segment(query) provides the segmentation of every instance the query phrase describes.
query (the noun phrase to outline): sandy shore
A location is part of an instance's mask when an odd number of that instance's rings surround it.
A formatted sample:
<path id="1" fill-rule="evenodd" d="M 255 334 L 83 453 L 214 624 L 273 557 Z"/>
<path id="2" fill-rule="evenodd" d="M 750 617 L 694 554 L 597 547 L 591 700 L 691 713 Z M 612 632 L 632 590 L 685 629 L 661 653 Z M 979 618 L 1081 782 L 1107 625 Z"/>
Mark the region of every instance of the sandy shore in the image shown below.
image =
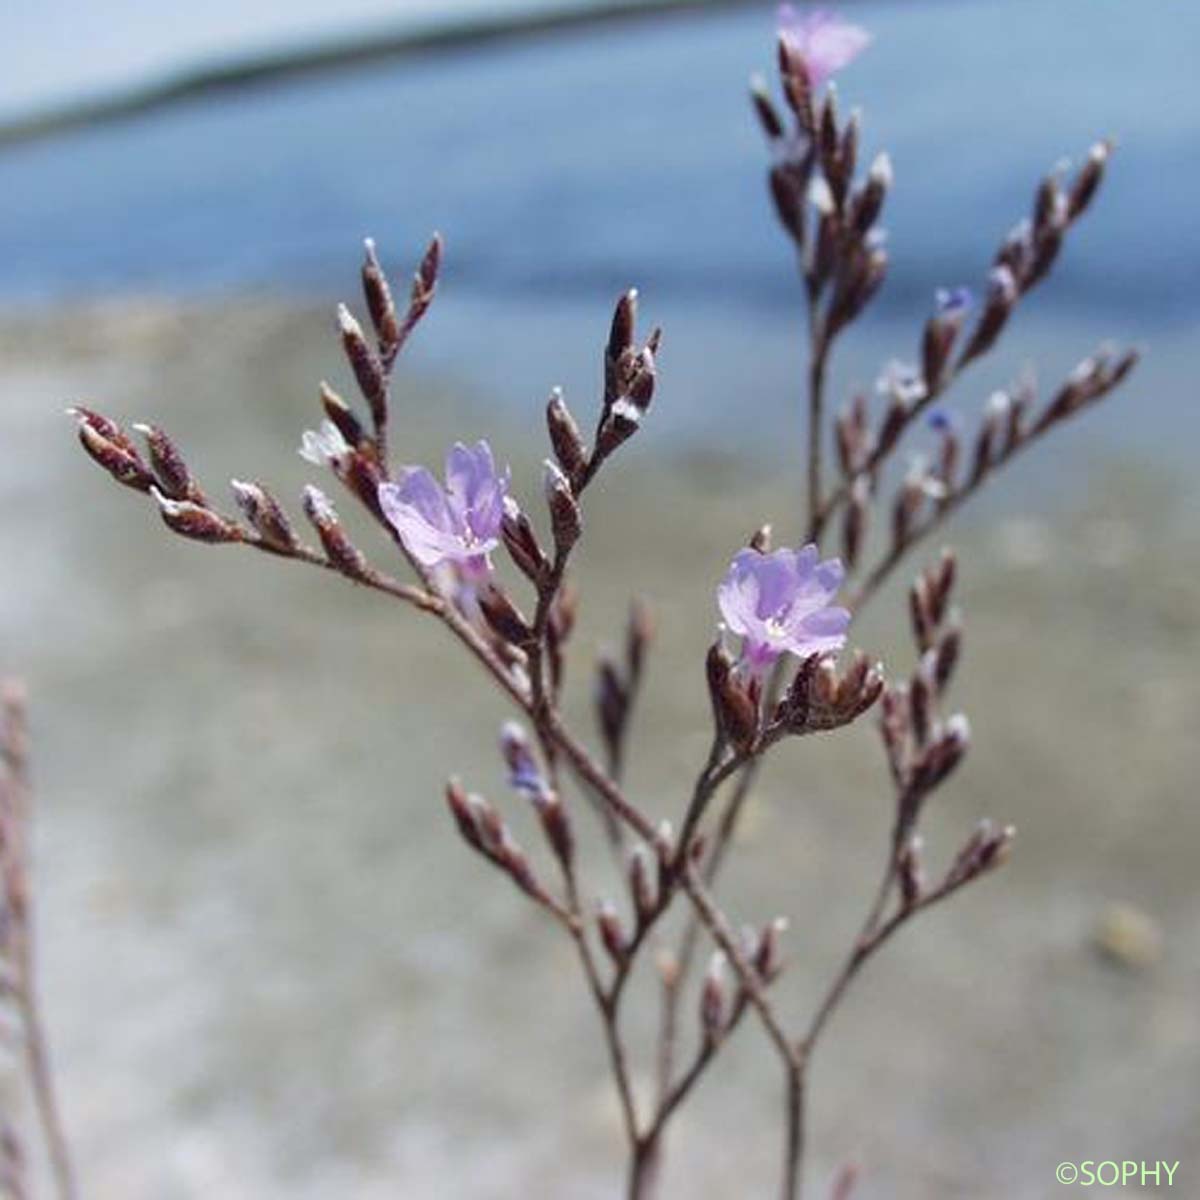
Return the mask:
<path id="1" fill-rule="evenodd" d="M 38 876 L 45 992 L 71 1128 L 93 1200 L 307 1196 L 603 1199 L 616 1193 L 618 1132 L 599 1045 L 567 945 L 461 847 L 444 816 L 438 789 L 452 771 L 508 806 L 492 741 L 504 709 L 433 629 L 331 578 L 169 538 L 147 507 L 88 468 L 60 411 L 80 398 L 123 420 L 156 419 L 177 436 L 214 494 L 229 476 L 260 478 L 291 497 L 313 473 L 293 450 L 315 413 L 314 381 L 337 370 L 326 315 L 245 304 L 226 311 L 115 308 L 0 328 L 1 560 L 0 653 L 33 689 L 40 807 Z M 1033 1200 L 1049 1195 L 1061 1159 L 1200 1160 L 1200 894 L 1196 882 L 1200 597 L 1194 492 L 1119 462 L 1102 464 L 1047 516 L 1025 506 L 1022 487 L 950 532 L 962 551 L 967 645 L 958 697 L 977 733 L 971 759 L 928 816 L 930 855 L 944 859 L 982 814 L 1018 824 L 1019 850 L 1006 872 L 923 921 L 868 973 L 834 1024 L 813 1084 L 812 1178 L 853 1156 L 867 1169 L 863 1198 Z M 591 505 L 571 713 L 586 724 L 589 659 L 616 632 L 632 587 L 652 598 L 662 625 L 633 754 L 631 785 L 655 812 L 676 817 L 705 740 L 701 660 L 714 620 L 712 589 L 734 547 L 763 519 L 792 532 L 796 481 L 717 452 L 676 455 L 654 439 L 631 450 Z M 725 898 L 740 919 L 791 915 L 784 1010 L 805 1012 L 860 917 L 884 847 L 889 796 L 875 732 L 867 725 L 823 742 L 786 748 L 766 773 Z M 714 1072 L 673 1140 L 667 1195 L 709 1200 L 769 1194 L 777 1156 L 776 1073 L 759 1037 L 747 1028 Z M 427 380 L 408 379 L 396 439 L 403 460 L 432 460 L 450 436 L 490 436 L 533 506 L 541 448 L 518 424 Z M 1095 952 L 1095 927 L 1114 902 L 1132 905 L 1152 921 L 1163 947 L 1152 968 L 1122 969 Z M 855 633 L 903 674 L 912 660 L 898 629 L 903 596 L 892 590 Z M 598 859 L 593 890 L 615 891 Z"/>

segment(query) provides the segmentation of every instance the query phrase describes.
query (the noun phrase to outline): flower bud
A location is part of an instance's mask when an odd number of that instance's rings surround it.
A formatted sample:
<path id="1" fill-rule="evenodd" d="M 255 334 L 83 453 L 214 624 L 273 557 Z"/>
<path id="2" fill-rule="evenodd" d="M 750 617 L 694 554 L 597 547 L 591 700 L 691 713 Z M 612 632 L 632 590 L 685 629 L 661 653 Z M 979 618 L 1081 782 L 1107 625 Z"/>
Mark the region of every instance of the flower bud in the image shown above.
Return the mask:
<path id="1" fill-rule="evenodd" d="M 236 503 L 252 527 L 267 546 L 282 553 L 290 553 L 297 549 L 298 543 L 287 516 L 274 497 L 259 484 L 235 480 L 230 481 Z"/>
<path id="2" fill-rule="evenodd" d="M 340 395 L 323 381 L 320 385 L 320 399 L 327 418 L 339 432 L 348 446 L 352 448 L 359 448 L 366 439 L 361 423 Z"/>
<path id="3" fill-rule="evenodd" d="M 700 1014 L 702 1031 L 706 1040 L 712 1042 L 718 1041 L 725 1029 L 727 1013 L 726 978 L 726 956 L 722 951 L 715 951 L 711 958 L 703 982 L 700 1000 Z"/>
<path id="4" fill-rule="evenodd" d="M 243 535 L 237 526 L 211 510 L 193 502 L 173 500 L 163 494 L 155 485 L 149 490 L 158 505 L 163 522 L 174 532 L 189 539 L 210 543 L 236 542 L 243 540 Z"/>
<path id="5" fill-rule="evenodd" d="M 561 389 L 555 387 L 548 402 L 546 416 L 550 440 L 559 464 L 572 486 L 577 487 L 583 479 L 587 469 L 589 456 L 587 448 L 578 426 L 565 403 Z"/>
<path id="6" fill-rule="evenodd" d="M 76 407 L 67 411 L 78 420 L 78 436 L 86 453 L 117 482 L 138 491 L 149 492 L 155 485 L 155 477 L 145 466 L 137 449 L 116 424 L 88 410 Z"/>
<path id="7" fill-rule="evenodd" d="M 706 660 L 707 680 L 717 728 L 733 745 L 742 750 L 748 749 L 753 744 L 758 728 L 758 711 L 750 692 L 733 668 L 733 661 L 719 641 L 711 647 Z"/>
<path id="8" fill-rule="evenodd" d="M 511 497 L 505 497 L 501 529 L 502 538 L 513 562 L 535 585 L 540 586 L 550 571 L 551 567 L 548 559 L 543 551 L 530 521 Z"/>
<path id="9" fill-rule="evenodd" d="M 556 549 L 560 556 L 565 556 L 578 540 L 582 530 L 582 515 L 566 475 L 552 460 L 545 460 L 544 491 L 550 514 Z"/>
<path id="10" fill-rule="evenodd" d="M 490 628 L 505 641 L 514 646 L 523 646 L 531 639 L 533 631 L 527 620 L 504 590 L 492 580 L 477 589 L 477 599 L 481 611 Z"/>
<path id="11" fill-rule="evenodd" d="M 1112 148 L 1111 142 L 1101 141 L 1092 146 L 1086 161 L 1071 185 L 1067 205 L 1067 221 L 1074 221 L 1088 208 L 1105 175 Z"/>
<path id="12" fill-rule="evenodd" d="M 314 486 L 308 484 L 303 491 L 302 502 L 305 514 L 318 534 L 329 563 L 343 573 L 353 578 L 360 578 L 367 573 L 366 563 L 362 554 L 350 541 L 342 529 L 336 511 L 324 493 Z"/>
<path id="13" fill-rule="evenodd" d="M 614 905 L 607 899 L 598 904 L 597 925 L 605 948 L 616 965 L 621 967 L 627 955 L 628 943 L 620 918 Z"/>
<path id="14" fill-rule="evenodd" d="M 338 307 L 337 318 L 343 349 L 364 398 L 367 402 L 377 428 L 386 424 L 387 415 L 386 376 L 378 356 L 368 343 L 360 325 L 343 303 Z"/>
<path id="15" fill-rule="evenodd" d="M 364 296 L 371 319 L 378 338 L 380 354 L 386 358 L 395 352 L 399 347 L 401 336 L 400 325 L 390 287 L 379 261 L 373 239 L 367 238 L 364 243 L 365 255 L 361 273 Z"/>
<path id="16" fill-rule="evenodd" d="M 152 466 L 160 482 L 164 494 L 173 499 L 190 501 L 202 506 L 206 504 L 203 492 L 193 478 L 177 446 L 160 427 L 146 424 L 136 424 L 132 427 L 145 437 Z"/>

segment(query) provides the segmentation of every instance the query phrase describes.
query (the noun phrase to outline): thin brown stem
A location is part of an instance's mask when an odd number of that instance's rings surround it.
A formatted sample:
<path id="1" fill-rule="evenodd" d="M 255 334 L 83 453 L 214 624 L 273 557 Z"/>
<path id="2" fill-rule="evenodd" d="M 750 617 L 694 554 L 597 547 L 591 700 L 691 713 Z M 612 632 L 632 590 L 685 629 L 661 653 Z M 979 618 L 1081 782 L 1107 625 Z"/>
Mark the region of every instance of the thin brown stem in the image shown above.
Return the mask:
<path id="1" fill-rule="evenodd" d="M 808 492 L 807 499 L 809 528 L 816 528 L 818 515 L 822 507 L 822 470 L 824 422 L 825 388 L 830 340 L 823 331 L 821 318 L 814 308 L 810 310 L 810 355 L 808 379 L 808 469 L 807 474 Z"/>
<path id="2" fill-rule="evenodd" d="M 5 913 L 9 923 L 8 946 L 11 990 L 21 1021 L 27 1073 L 47 1147 L 48 1156 L 59 1200 L 75 1200 L 77 1193 L 74 1168 L 54 1084 L 48 1041 L 38 1000 L 35 963 L 32 892 L 30 882 L 31 855 L 29 841 L 32 791 L 30 786 L 24 697 L 15 689 L 6 687 L 0 701 L 0 756 L 3 760 L 0 776 L 0 862 Z"/>

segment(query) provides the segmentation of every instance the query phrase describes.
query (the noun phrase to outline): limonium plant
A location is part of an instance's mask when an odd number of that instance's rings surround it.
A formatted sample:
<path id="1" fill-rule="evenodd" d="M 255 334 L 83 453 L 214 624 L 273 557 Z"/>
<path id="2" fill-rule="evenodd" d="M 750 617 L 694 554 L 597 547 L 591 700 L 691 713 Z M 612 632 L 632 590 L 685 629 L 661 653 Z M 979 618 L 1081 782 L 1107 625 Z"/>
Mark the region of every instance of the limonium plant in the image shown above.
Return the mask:
<path id="1" fill-rule="evenodd" d="M 875 398 L 857 395 L 831 414 L 826 375 L 837 342 L 877 296 L 889 269 L 881 221 L 894 176 L 885 153 L 861 169 L 859 115 L 842 116 L 830 78 L 868 46 L 868 33 L 832 14 L 782 10 L 776 43 L 782 104 L 757 80 L 750 95 L 769 147 L 768 194 L 796 261 L 808 322 L 803 520 L 784 522 L 777 547 L 765 522 L 743 546 L 729 546 L 729 569 L 708 598 L 718 636 L 694 654 L 711 703 L 710 749 L 681 796 L 638 796 L 623 782 L 627 743 L 654 627 L 645 604 L 633 602 L 623 655 L 601 660 L 595 683 L 596 743 L 564 717 L 564 679 L 579 595 L 569 581 L 589 495 L 621 448 L 649 419 L 658 389 L 659 330 L 638 338 L 636 292 L 619 297 L 603 352 L 604 390 L 588 437 L 557 389 L 548 400 L 542 517 L 518 504 L 510 472 L 475 430 L 449 450 L 441 480 L 424 464 L 393 465 L 388 448 L 392 376 L 401 351 L 433 301 L 444 250 L 436 236 L 421 260 L 406 304 L 398 304 L 371 241 L 361 271 L 369 328 L 343 306 L 337 315 L 341 344 L 363 399 L 359 406 L 321 385 L 322 425 L 303 435 L 301 452 L 376 522 L 384 545 L 370 556 L 349 538 L 327 493 L 309 485 L 300 504 L 315 541 L 306 538 L 265 483 L 233 481 L 234 514 L 221 510 L 193 475 L 181 450 L 157 425 L 138 426 L 141 442 L 91 407 L 73 407 L 83 448 L 117 482 L 150 498 L 170 531 L 198 542 L 234 545 L 337 573 L 441 623 L 513 705 L 514 719 L 500 730 L 499 749 L 517 802 L 532 805 L 545 841 L 540 848 L 519 845 L 501 807 L 452 777 L 444 792 L 450 818 L 466 846 L 519 889 L 573 943 L 614 1082 L 625 1134 L 625 1194 L 633 1200 L 659 1195 L 670 1124 L 740 1026 L 755 1025 L 777 1054 L 781 1081 L 780 1197 L 801 1195 L 810 1066 L 840 1001 L 863 968 L 910 920 L 995 870 L 1009 855 L 1014 829 L 985 821 L 947 862 L 927 862 L 920 835 L 929 800 L 968 754 L 969 722 L 948 703 L 963 635 L 954 601 L 957 561 L 946 549 L 919 566 L 907 595 L 914 659 L 885 668 L 860 649 L 848 649 L 856 618 L 903 563 L 1012 460 L 1112 391 L 1134 368 L 1135 353 L 1098 350 L 1043 400 L 1027 378 L 992 396 L 978 422 L 953 411 L 946 397 L 1005 332 L 1024 296 L 1045 278 L 1107 172 L 1109 146 L 1097 143 L 1075 171 L 1060 167 L 1037 184 L 1031 215 L 1001 241 L 987 278 L 973 290 L 952 281 L 934 297 L 915 341 L 915 361 L 885 364 Z M 893 794 L 891 827 L 880 832 L 883 871 L 859 931 L 808 1015 L 789 1011 L 771 989 L 786 967 L 784 918 L 729 911 L 721 876 L 761 766 L 783 740 L 830 734 L 872 714 L 883 744 L 881 784 Z M 644 1067 L 627 1038 L 629 981 L 640 968 L 657 979 L 659 1044 Z M 620 864 L 623 894 L 599 897 L 577 848 L 594 835 L 609 841 Z M 846 1167 L 827 1194 L 847 1200 L 856 1183 Z M 656 1078 L 651 1096 L 634 1089 L 634 1071 Z M 770 514 L 746 514 L 749 528 Z"/>

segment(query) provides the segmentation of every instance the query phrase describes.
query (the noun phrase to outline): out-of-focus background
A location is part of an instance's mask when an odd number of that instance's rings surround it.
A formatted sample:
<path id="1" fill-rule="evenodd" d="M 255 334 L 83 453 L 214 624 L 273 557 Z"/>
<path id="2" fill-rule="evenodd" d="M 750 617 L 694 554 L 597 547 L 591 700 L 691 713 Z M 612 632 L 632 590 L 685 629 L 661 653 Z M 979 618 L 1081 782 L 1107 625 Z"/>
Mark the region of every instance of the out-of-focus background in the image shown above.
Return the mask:
<path id="1" fill-rule="evenodd" d="M 751 527 L 770 519 L 785 542 L 798 530 L 802 298 L 763 188 L 763 149 L 744 97 L 747 76 L 772 65 L 773 11 L 757 3 L 554 25 L 567 3 L 305 2 L 156 6 L 133 0 L 60 1 L 6 11 L 0 85 L 0 662 L 33 690 L 39 805 L 37 876 L 44 989 L 67 1115 L 91 1198 L 616 1196 L 619 1132 L 600 1045 L 569 948 L 523 900 L 461 847 L 444 815 L 439 786 L 451 771 L 510 807 L 492 741 L 504 711 L 434 628 L 316 573 L 169 538 L 147 505 L 108 484 L 80 455 L 62 407 L 81 399 L 123 420 L 154 419 L 176 435 L 212 492 L 231 476 L 262 479 L 290 497 L 316 473 L 294 455 L 323 376 L 345 385 L 329 306 L 355 294 L 360 237 L 370 233 L 403 279 L 435 227 L 448 241 L 444 284 L 402 370 L 395 450 L 401 461 L 435 461 L 450 438 L 488 436 L 534 504 L 545 393 L 561 383 L 578 414 L 591 414 L 611 302 L 630 283 L 666 335 L 653 417 L 591 503 L 571 709 L 587 722 L 590 660 L 618 631 L 631 590 L 648 594 L 661 618 L 630 782 L 652 811 L 676 816 L 705 746 L 700 662 L 714 623 L 712 586 Z M 1043 172 L 1107 134 L 1119 144 L 1109 182 L 1049 283 L 1023 305 L 1001 351 L 953 396 L 966 418 L 1032 361 L 1046 390 L 1105 337 L 1147 346 L 1146 363 L 1118 397 L 1021 463 L 949 532 L 962 551 L 967 647 L 957 698 L 972 716 L 977 747 L 928 816 L 930 855 L 944 859 L 984 813 L 1019 824 L 1019 851 L 1005 872 L 913 927 L 866 975 L 832 1027 L 813 1082 L 812 1178 L 856 1158 L 869 1198 L 1045 1197 L 1062 1159 L 1177 1160 L 1184 1195 L 1200 1166 L 1200 808 L 1197 804 L 1200 609 L 1195 390 L 1200 8 L 1100 0 L 879 1 L 847 6 L 876 40 L 838 82 L 844 105 L 863 107 L 866 151 L 893 151 L 892 276 L 872 315 L 840 347 L 834 394 L 871 386 L 882 361 L 911 355 L 936 286 L 976 283 Z M 885 845 L 890 790 L 872 729 L 786 749 L 766 774 L 724 895 L 740 920 L 792 917 L 784 1009 L 805 1011 L 856 927 Z M 672 1140 L 666 1194 L 700 1199 L 770 1195 L 777 1156 L 777 1073 L 749 1026 L 723 1056 Z M 863 619 L 855 640 L 909 670 L 898 585 Z M 598 858 L 596 890 L 615 891 Z"/>

